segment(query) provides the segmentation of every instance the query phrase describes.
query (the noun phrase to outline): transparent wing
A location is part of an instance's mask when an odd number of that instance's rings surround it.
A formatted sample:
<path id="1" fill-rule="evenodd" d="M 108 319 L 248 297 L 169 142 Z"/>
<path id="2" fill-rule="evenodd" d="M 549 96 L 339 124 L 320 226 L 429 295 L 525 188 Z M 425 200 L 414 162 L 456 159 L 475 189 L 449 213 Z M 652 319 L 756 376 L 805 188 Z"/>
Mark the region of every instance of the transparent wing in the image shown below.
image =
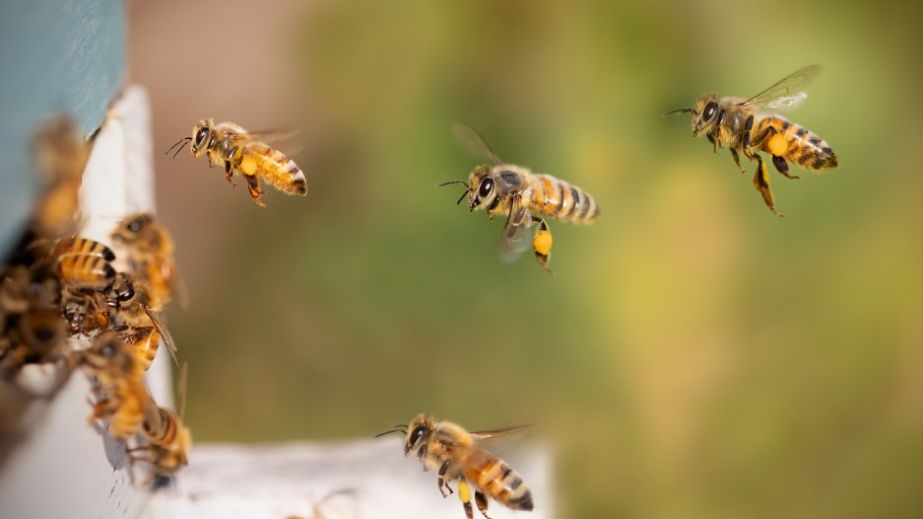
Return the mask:
<path id="1" fill-rule="evenodd" d="M 811 65 L 792 73 L 768 88 L 745 101 L 758 107 L 773 110 L 791 110 L 803 103 L 807 96 L 801 89 L 805 88 L 815 79 L 822 69 L 821 65 Z"/>
<path id="2" fill-rule="evenodd" d="M 508 440 L 518 437 L 528 431 L 534 430 L 537 426 L 536 424 L 525 424 L 527 425 L 522 425 L 497 429 L 472 432 L 470 434 L 476 441 L 481 442 L 485 441 Z"/>
<path id="3" fill-rule="evenodd" d="M 531 247 L 528 230 L 531 225 L 531 218 L 526 208 L 522 206 L 521 201 L 518 197 L 514 197 L 511 203 L 510 212 L 506 224 L 503 229 L 501 236 L 500 259 L 502 263 L 511 263 L 515 261 L 527 250 Z"/>
<path id="4" fill-rule="evenodd" d="M 246 144 L 252 142 L 260 142 L 268 146 L 281 149 L 284 148 L 289 155 L 296 155 L 304 145 L 298 138 L 299 130 L 295 129 L 290 129 L 280 128 L 255 131 L 245 131 L 241 132 L 231 131 L 226 131 L 233 141 L 239 144 Z"/>
<path id="5" fill-rule="evenodd" d="M 172 336 L 166 326 L 164 326 L 156 313 L 147 308 L 144 309 L 151 320 L 162 340 L 175 364 L 178 365 L 177 350 Z"/>
<path id="6" fill-rule="evenodd" d="M 498 156 L 479 133 L 471 127 L 465 124 L 459 123 L 455 123 L 452 128 L 456 138 L 469 152 L 488 158 L 495 164 L 501 164 L 502 162 Z"/>

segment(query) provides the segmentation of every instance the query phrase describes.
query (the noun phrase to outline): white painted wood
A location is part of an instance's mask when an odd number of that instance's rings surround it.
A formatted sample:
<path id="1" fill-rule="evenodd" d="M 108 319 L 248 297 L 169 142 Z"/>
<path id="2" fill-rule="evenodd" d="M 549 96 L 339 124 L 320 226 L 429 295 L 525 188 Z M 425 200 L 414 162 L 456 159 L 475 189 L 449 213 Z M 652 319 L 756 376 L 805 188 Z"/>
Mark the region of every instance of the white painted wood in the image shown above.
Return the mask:
<path id="1" fill-rule="evenodd" d="M 149 494 L 130 482 L 124 446 L 88 424 L 90 385 L 86 376 L 79 371 L 72 374 L 66 384 L 51 402 L 41 398 L 33 401 L 27 411 L 28 433 L 0 470 L 0 518 L 39 519 L 65 517 L 69 519 L 94 518 L 136 518 L 145 506 Z M 141 87 L 128 87 L 111 109 L 95 142 L 85 172 L 79 196 L 83 220 L 81 234 L 112 246 L 109 233 L 119 219 L 130 212 L 154 209 L 152 174 L 150 116 L 147 94 Z M 170 402 L 169 355 L 159 355 L 147 374 L 152 393 L 158 402 Z M 34 366 L 22 372 L 21 381 L 37 393 L 51 385 L 59 373 L 49 366 Z"/>
<path id="2" fill-rule="evenodd" d="M 400 438 L 394 437 L 339 443 L 290 443 L 252 446 L 213 444 L 199 444 L 193 448 L 189 466 L 181 475 L 174 488 L 154 495 L 142 519 L 282 519 L 293 516 L 309 519 L 399 518 L 403 519 L 464 518 L 464 512 L 456 494 L 443 499 L 437 489 L 435 472 L 423 472 L 417 459 L 403 457 Z M 514 512 L 493 501 L 488 514 L 495 519 L 545 519 L 553 516 L 550 450 L 533 444 L 503 456 L 520 473 L 532 490 L 536 508 L 531 512 Z"/>

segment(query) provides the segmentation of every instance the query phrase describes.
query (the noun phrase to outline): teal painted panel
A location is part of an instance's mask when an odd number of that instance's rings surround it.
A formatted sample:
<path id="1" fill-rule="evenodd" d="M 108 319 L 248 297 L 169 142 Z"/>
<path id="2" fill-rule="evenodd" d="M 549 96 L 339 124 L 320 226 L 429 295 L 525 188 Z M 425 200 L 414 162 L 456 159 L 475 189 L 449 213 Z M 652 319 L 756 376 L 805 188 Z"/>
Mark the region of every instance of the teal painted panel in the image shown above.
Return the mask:
<path id="1" fill-rule="evenodd" d="M 107 107 L 122 85 L 125 63 L 125 24 L 122 3 L 117 0 L 1 0 L 0 5 L 0 157 L 4 158 L 0 172 L 0 251 L 5 251 L 27 218 L 37 186 L 30 149 L 30 139 L 37 126 L 55 114 L 68 112 L 88 135 L 101 124 Z"/>

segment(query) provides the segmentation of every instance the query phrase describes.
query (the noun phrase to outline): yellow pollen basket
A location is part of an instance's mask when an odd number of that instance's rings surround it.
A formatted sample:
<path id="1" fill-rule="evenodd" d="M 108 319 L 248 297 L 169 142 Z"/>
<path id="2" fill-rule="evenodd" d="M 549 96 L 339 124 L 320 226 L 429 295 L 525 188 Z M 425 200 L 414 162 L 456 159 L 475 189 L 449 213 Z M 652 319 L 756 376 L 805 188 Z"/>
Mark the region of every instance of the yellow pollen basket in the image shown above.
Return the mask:
<path id="1" fill-rule="evenodd" d="M 768 148 L 770 153 L 775 156 L 784 156 L 787 152 L 787 145 L 786 140 L 783 134 L 777 133 L 770 138 L 768 145 Z"/>
<path id="2" fill-rule="evenodd" d="M 240 169 L 242 173 L 246 175 L 251 176 L 255 174 L 257 169 L 257 164 L 253 157 L 249 156 L 245 156 L 241 161 L 240 165 Z"/>
<path id="3" fill-rule="evenodd" d="M 468 484 L 464 480 L 460 480 L 458 486 L 458 492 L 459 498 L 461 502 L 466 503 L 470 502 L 470 492 Z"/>
<path id="4" fill-rule="evenodd" d="M 549 255 L 553 244 L 553 239 L 551 233 L 546 230 L 539 230 L 534 237 L 532 244 L 535 251 L 540 254 L 545 256 Z"/>

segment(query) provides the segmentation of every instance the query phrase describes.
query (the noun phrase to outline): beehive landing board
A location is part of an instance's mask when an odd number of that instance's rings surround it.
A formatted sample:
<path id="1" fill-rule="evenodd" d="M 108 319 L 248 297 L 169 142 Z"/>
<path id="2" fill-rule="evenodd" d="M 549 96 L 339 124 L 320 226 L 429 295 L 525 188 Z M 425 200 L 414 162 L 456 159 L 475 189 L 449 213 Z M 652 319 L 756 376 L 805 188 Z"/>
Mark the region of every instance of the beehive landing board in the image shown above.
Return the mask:
<path id="1" fill-rule="evenodd" d="M 280 519 L 295 517 L 306 519 L 432 519 L 437 518 L 464 519 L 464 512 L 456 494 L 443 499 L 437 489 L 435 472 L 423 472 L 418 460 L 403 457 L 400 438 L 393 437 L 332 444 L 312 443 L 290 443 L 255 446 L 204 444 L 195 445 L 191 453 L 190 464 L 173 487 L 157 493 L 152 498 L 142 519 Z M 551 457 L 548 450 L 537 444 L 504 453 L 504 458 L 521 473 L 532 489 L 536 508 L 531 512 L 513 512 L 494 502 L 490 504 L 489 515 L 495 519 L 547 519 L 554 515 L 551 481 Z"/>

